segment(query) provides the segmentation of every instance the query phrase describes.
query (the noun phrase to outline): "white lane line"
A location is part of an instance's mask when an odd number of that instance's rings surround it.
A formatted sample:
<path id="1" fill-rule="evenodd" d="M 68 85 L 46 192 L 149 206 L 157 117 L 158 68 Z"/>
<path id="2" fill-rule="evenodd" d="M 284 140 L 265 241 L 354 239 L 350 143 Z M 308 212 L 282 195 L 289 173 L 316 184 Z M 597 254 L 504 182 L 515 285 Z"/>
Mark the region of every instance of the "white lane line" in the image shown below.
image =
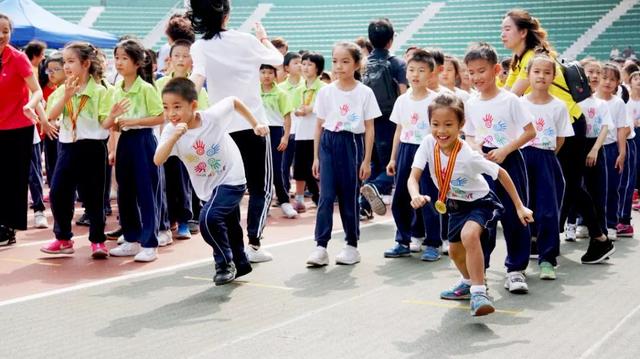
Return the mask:
<path id="1" fill-rule="evenodd" d="M 117 282 L 140 278 L 141 277 L 164 273 L 175 271 L 198 265 L 212 262 L 212 256 L 172 266 L 146 271 L 128 274 L 110 278 L 80 284 L 21 297 L 0 301 L 0 307 L 11 305 L 71 292 Z M 302 242 L 311 240 L 315 237 L 312 235 L 284 242 L 267 245 L 263 248 L 273 248 Z M 393 222 L 393 219 L 388 219 L 383 221 L 361 225 L 360 229 L 382 224 Z M 341 230 L 332 231 L 332 236 L 344 232 Z"/>
<path id="2" fill-rule="evenodd" d="M 215 357 L 211 354 L 221 349 L 256 337 L 265 333 L 285 327 L 289 325 L 335 308 L 373 294 L 387 288 L 387 286 L 381 286 L 374 289 L 334 303 L 329 305 L 305 312 L 305 313 L 290 319 L 259 330 L 247 335 L 240 336 L 235 339 L 210 349 L 208 349 L 198 354 L 188 357 L 191 358 L 208 358 Z"/>
<path id="3" fill-rule="evenodd" d="M 584 359 L 591 357 L 597 351 L 628 321 L 637 313 L 640 311 L 640 304 L 633 309 L 633 310 L 620 320 L 620 321 L 614 328 L 607 332 L 604 336 L 585 351 L 579 358 Z"/>

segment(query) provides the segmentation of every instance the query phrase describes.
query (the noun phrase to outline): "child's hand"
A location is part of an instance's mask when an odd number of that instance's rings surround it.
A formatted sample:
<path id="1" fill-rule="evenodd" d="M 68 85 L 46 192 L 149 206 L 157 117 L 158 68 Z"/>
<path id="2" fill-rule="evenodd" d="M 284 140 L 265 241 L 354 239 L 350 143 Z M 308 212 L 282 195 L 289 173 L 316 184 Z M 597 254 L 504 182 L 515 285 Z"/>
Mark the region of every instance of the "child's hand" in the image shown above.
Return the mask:
<path id="1" fill-rule="evenodd" d="M 371 173 L 371 166 L 369 162 L 364 162 L 364 160 L 360 167 L 359 175 L 359 179 L 362 181 L 364 181 L 370 177 Z"/>
<path id="2" fill-rule="evenodd" d="M 391 159 L 386 167 L 386 172 L 388 176 L 395 176 L 396 172 L 396 161 Z"/>
<path id="3" fill-rule="evenodd" d="M 597 161 L 598 151 L 597 151 L 593 149 L 588 153 L 586 160 L 586 166 L 589 167 L 593 167 L 596 165 Z"/>
<path id="4" fill-rule="evenodd" d="M 175 126 L 176 130 L 175 134 L 177 138 L 179 138 L 186 133 L 188 128 L 186 123 L 179 123 Z"/>
<path id="5" fill-rule="evenodd" d="M 130 105 L 130 101 L 127 99 L 123 99 L 112 106 L 110 113 L 110 117 L 115 118 L 117 118 L 123 115 L 129 111 Z"/>
<path id="6" fill-rule="evenodd" d="M 52 140 L 58 138 L 58 130 L 56 126 L 52 124 L 48 121 L 42 121 L 40 122 L 41 128 L 41 133 L 45 135 Z"/>
<path id="7" fill-rule="evenodd" d="M 621 174 L 623 173 L 624 167 L 625 156 L 624 154 L 620 154 L 616 159 L 614 168 L 619 170 L 617 171 Z"/>
<path id="8" fill-rule="evenodd" d="M 314 177 L 315 178 L 319 180 L 320 172 L 319 160 L 318 159 L 314 159 L 312 166 L 312 173 Z"/>
<path id="9" fill-rule="evenodd" d="M 25 105 L 23 108 L 23 113 L 25 116 L 33 121 L 37 121 L 38 117 L 34 109 L 28 105 Z"/>
<path id="10" fill-rule="evenodd" d="M 79 84 L 79 77 L 75 76 L 71 76 L 65 80 L 65 88 L 64 95 L 65 101 L 68 100 L 74 96 L 79 90 L 80 85 Z"/>
<path id="11" fill-rule="evenodd" d="M 264 137 L 269 134 L 269 127 L 265 125 L 261 124 L 259 124 L 253 129 L 255 134 L 259 136 Z"/>
<path id="12" fill-rule="evenodd" d="M 255 29 L 255 35 L 257 39 L 261 41 L 263 39 L 268 38 L 267 32 L 260 22 L 256 22 L 254 25 Z"/>
<path id="13" fill-rule="evenodd" d="M 288 146 L 288 136 L 283 136 L 281 139 L 280 143 L 277 148 L 278 151 L 283 152 L 285 151 Z"/>
<path id="14" fill-rule="evenodd" d="M 115 152 L 111 151 L 109 151 L 108 156 L 108 163 L 111 167 L 112 166 L 115 164 Z"/>
<path id="15" fill-rule="evenodd" d="M 503 148 L 500 148 L 492 150 L 486 155 L 486 158 L 498 164 L 501 164 L 506 158 L 508 154 L 506 150 Z"/>
<path id="16" fill-rule="evenodd" d="M 137 119 L 131 119 L 121 118 L 117 118 L 115 124 L 121 129 L 127 127 L 131 127 L 135 125 L 136 125 Z"/>
<path id="17" fill-rule="evenodd" d="M 307 115 L 306 111 L 304 107 L 305 106 L 302 106 L 294 112 L 295 115 L 299 117 L 303 117 Z"/>
<path id="18" fill-rule="evenodd" d="M 517 210 L 517 214 L 522 224 L 525 226 L 529 223 L 533 223 L 534 222 L 533 215 L 533 211 L 524 206 L 520 206 Z"/>
<path id="19" fill-rule="evenodd" d="M 412 208 L 417 209 L 424 207 L 425 205 L 431 201 L 430 197 L 426 195 L 418 195 L 413 197 L 412 198 L 410 203 L 412 207 Z"/>

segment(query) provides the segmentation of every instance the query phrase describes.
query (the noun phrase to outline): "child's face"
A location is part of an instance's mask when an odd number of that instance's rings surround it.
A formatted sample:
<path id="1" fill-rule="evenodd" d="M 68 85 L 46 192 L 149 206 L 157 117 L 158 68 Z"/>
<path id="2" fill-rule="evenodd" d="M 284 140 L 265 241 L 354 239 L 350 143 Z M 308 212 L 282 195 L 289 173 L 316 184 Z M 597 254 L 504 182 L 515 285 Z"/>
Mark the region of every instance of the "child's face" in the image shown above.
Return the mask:
<path id="1" fill-rule="evenodd" d="M 630 80 L 630 85 L 631 89 L 636 91 L 640 91 L 640 75 L 634 75 Z"/>
<path id="2" fill-rule="evenodd" d="M 184 74 L 190 72 L 193 64 L 189 48 L 185 46 L 178 46 L 174 48 L 172 53 L 170 57 L 171 59 L 171 63 L 174 69 L 178 72 Z"/>
<path id="3" fill-rule="evenodd" d="M 422 88 L 426 89 L 428 87 L 429 81 L 432 76 L 432 72 L 428 65 L 428 64 L 420 62 L 414 61 L 410 61 L 407 66 L 407 71 L 406 76 L 408 81 L 410 82 L 411 88 Z"/>
<path id="4" fill-rule="evenodd" d="M 90 65 L 88 61 L 82 62 L 74 49 L 63 49 L 63 59 L 64 63 L 63 67 L 66 77 L 78 77 L 86 73 Z"/>
<path id="5" fill-rule="evenodd" d="M 460 63 L 460 72 L 461 86 L 465 88 L 470 86 L 470 78 L 467 66 L 463 63 Z"/>
<path id="6" fill-rule="evenodd" d="M 441 84 L 448 87 L 454 87 L 455 85 L 456 75 L 456 71 L 454 65 L 451 61 L 445 61 L 443 68 L 443 71 L 440 73 L 439 78 Z"/>
<path id="7" fill-rule="evenodd" d="M 532 64 L 528 75 L 531 87 L 536 90 L 542 90 L 547 91 L 550 85 L 552 84 L 555 73 L 554 72 L 555 68 L 553 63 L 545 60 L 537 60 Z"/>
<path id="8" fill-rule="evenodd" d="M 317 76 L 317 68 L 315 63 L 309 60 L 304 60 L 301 65 L 302 75 L 305 79 L 315 79 Z"/>
<path id="9" fill-rule="evenodd" d="M 183 97 L 173 93 L 164 93 L 162 97 L 164 113 L 165 118 L 175 125 L 179 123 L 189 123 L 193 117 L 194 113 L 197 108 L 197 101 L 190 102 L 183 98 Z"/>
<path id="10" fill-rule="evenodd" d="M 619 80 L 615 76 L 613 72 L 609 70 L 604 70 L 602 73 L 600 84 L 598 90 L 603 94 L 609 95 L 613 95 L 617 93 L 617 91 L 619 84 Z"/>
<path id="11" fill-rule="evenodd" d="M 138 67 L 134 62 L 127 54 L 124 49 L 120 48 L 116 48 L 115 57 L 115 66 L 118 73 L 122 76 L 131 76 L 136 74 Z"/>
<path id="12" fill-rule="evenodd" d="M 468 61 L 467 66 L 471 82 L 478 91 L 482 93 L 490 91 L 496 86 L 495 81 L 496 76 L 501 71 L 501 66 L 496 64 L 492 64 L 488 61 L 483 59 Z"/>
<path id="13" fill-rule="evenodd" d="M 446 149 L 451 147 L 455 142 L 459 136 L 463 123 L 461 123 L 453 110 L 449 108 L 439 108 L 431 112 L 430 126 L 432 134 L 441 148 Z"/>
<path id="14" fill-rule="evenodd" d="M 599 64 L 595 63 L 589 63 L 584 67 L 585 73 L 587 76 L 589 80 L 589 84 L 591 88 L 592 91 L 596 91 L 599 85 L 600 78 L 601 72 L 601 68 Z"/>
<path id="15" fill-rule="evenodd" d="M 333 66 L 332 73 L 337 80 L 349 80 L 354 79 L 354 75 L 355 71 L 359 68 L 360 64 L 355 62 L 354 58 L 349 51 L 345 48 L 341 46 L 336 46 L 333 51 L 332 58 Z"/>
<path id="16" fill-rule="evenodd" d="M 525 42 L 526 34 L 526 30 L 519 30 L 514 21 L 508 16 L 503 19 L 502 24 L 501 39 L 505 48 L 512 50 L 517 49 L 524 40 Z"/>
<path id="17" fill-rule="evenodd" d="M 46 72 L 48 76 L 49 81 L 53 84 L 58 85 L 64 82 L 66 78 L 63 66 L 62 64 L 56 61 L 52 61 L 47 64 Z"/>
<path id="18" fill-rule="evenodd" d="M 302 63 L 300 58 L 293 58 L 289 63 L 289 64 L 286 69 L 288 73 L 292 76 L 299 76 L 301 75 L 302 67 Z"/>
<path id="19" fill-rule="evenodd" d="M 260 80 L 262 85 L 270 86 L 274 83 L 276 76 L 275 71 L 271 69 L 266 68 L 260 70 Z"/>

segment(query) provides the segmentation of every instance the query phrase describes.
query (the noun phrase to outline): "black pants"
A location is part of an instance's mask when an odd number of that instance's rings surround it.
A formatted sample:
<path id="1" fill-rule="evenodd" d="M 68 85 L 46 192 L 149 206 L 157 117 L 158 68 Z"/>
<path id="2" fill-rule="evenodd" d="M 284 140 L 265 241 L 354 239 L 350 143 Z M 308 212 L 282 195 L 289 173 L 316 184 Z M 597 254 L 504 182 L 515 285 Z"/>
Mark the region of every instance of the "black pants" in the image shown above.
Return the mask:
<path id="1" fill-rule="evenodd" d="M 27 221 L 28 203 L 27 199 L 28 191 L 28 183 L 31 161 L 33 146 L 34 126 L 30 126 L 21 128 L 9 130 L 0 130 L 0 167 L 4 170 L 0 177 L 0 225 L 12 229 L 16 229 L 23 230 L 27 228 Z"/>
<path id="2" fill-rule="evenodd" d="M 270 142 L 269 137 L 260 137 L 254 134 L 253 130 L 245 130 L 236 132 L 230 134 L 241 152 L 249 194 L 249 199 L 247 219 L 247 230 L 250 244 L 259 246 L 262 233 L 266 224 L 267 215 L 272 197 L 273 173 Z"/>
<path id="3" fill-rule="evenodd" d="M 105 241 L 104 229 L 105 225 L 104 202 L 104 193 L 106 178 L 107 156 L 107 147 L 106 140 L 80 140 L 74 143 L 60 143 L 56 169 L 53 175 L 50 196 L 51 207 L 55 223 L 54 232 L 56 239 L 63 240 L 70 240 L 73 236 L 71 224 L 74 210 L 76 187 L 82 195 L 85 208 L 90 221 L 90 227 L 89 240 L 93 243 L 101 243 Z"/>
<path id="4" fill-rule="evenodd" d="M 560 218 L 560 232 L 564 232 L 564 226 L 571 208 L 575 207 L 582 216 L 588 228 L 590 237 L 593 238 L 599 237 L 603 234 L 597 217 L 593 199 L 583 186 L 583 179 L 585 171 L 586 154 L 588 154 L 586 136 L 586 122 L 583 115 L 575 120 L 573 124 L 575 136 L 566 138 L 563 146 L 559 152 L 558 157 L 565 177 L 566 187 Z"/>
<path id="5" fill-rule="evenodd" d="M 172 156 L 167 159 L 164 165 L 166 184 L 166 192 L 168 211 L 168 218 L 171 223 L 185 223 L 193 218 L 192 207 L 192 191 L 188 173 L 181 160 L 177 156 Z"/>
<path id="6" fill-rule="evenodd" d="M 47 176 L 47 184 L 50 186 L 52 182 L 53 173 L 54 173 L 58 155 L 58 139 L 51 139 L 45 136 L 43 143 L 45 158 L 45 169 Z"/>
<path id="7" fill-rule="evenodd" d="M 319 200 L 319 188 L 318 183 L 315 177 L 313 177 L 312 171 L 314 152 L 314 140 L 300 140 L 295 142 L 296 149 L 294 161 L 294 170 L 293 172 L 295 181 L 305 181 L 307 187 L 312 196 L 312 201 L 317 204 Z"/>

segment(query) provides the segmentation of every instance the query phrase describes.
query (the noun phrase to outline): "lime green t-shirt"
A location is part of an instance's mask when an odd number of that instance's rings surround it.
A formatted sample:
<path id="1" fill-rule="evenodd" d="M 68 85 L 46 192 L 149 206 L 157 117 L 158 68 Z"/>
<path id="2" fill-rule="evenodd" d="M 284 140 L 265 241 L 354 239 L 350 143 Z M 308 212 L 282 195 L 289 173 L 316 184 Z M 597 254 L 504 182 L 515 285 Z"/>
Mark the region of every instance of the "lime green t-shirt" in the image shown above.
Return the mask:
<path id="1" fill-rule="evenodd" d="M 209 101 L 208 94 L 205 88 L 203 87 L 198 94 L 198 110 L 206 110 L 209 106 Z M 170 73 L 170 74 L 159 79 L 155 83 L 158 93 L 162 98 L 162 91 L 166 85 L 170 80 L 174 78 L 174 73 Z"/>
<path id="2" fill-rule="evenodd" d="M 131 118 L 136 119 L 161 115 L 163 112 L 163 107 L 161 99 L 155 87 L 148 83 L 138 76 L 134 83 L 128 91 L 123 90 L 124 84 L 123 80 L 119 81 L 116 85 L 113 91 L 113 102 L 114 104 L 126 98 L 130 103 L 130 110 L 121 117 L 126 118 Z M 121 129 L 123 130 L 137 129 L 146 128 L 152 128 L 157 126 L 134 126 Z"/>
<path id="3" fill-rule="evenodd" d="M 72 110 L 75 114 L 79 109 L 82 102 L 86 102 L 78 114 L 74 130 L 69 110 L 66 105 L 60 117 L 60 122 L 59 141 L 62 143 L 71 143 L 75 141 L 87 139 L 103 140 L 109 137 L 109 131 L 103 128 L 101 124 L 109 114 L 112 105 L 110 93 L 105 87 L 97 83 L 90 77 L 83 91 L 73 96 L 71 100 Z M 47 114 L 49 115 L 53 107 L 60 101 L 64 99 L 65 85 L 60 85 L 49 97 L 47 103 Z M 86 95 L 86 100 L 82 100 Z"/>
<path id="4" fill-rule="evenodd" d="M 273 85 L 271 91 L 265 92 L 261 89 L 260 93 L 267 117 L 268 122 L 270 126 L 284 126 L 284 117 L 292 112 L 294 108 L 288 94 L 277 86 Z"/>
<path id="5" fill-rule="evenodd" d="M 520 79 L 528 79 L 528 74 L 526 70 L 530 61 L 534 55 L 534 50 L 528 50 L 521 59 L 519 63 L 514 68 L 510 69 L 506 82 L 506 86 L 512 88 L 516 81 Z M 572 124 L 575 118 L 579 118 L 582 114 L 580 107 L 576 104 L 571 95 L 571 94 L 552 84 L 549 89 L 550 94 L 564 102 L 571 116 L 570 115 Z M 556 63 L 556 73 L 553 82 L 565 88 L 568 88 L 567 84 L 562 73 L 562 68 Z M 531 86 L 524 92 L 527 94 L 531 92 Z"/>

